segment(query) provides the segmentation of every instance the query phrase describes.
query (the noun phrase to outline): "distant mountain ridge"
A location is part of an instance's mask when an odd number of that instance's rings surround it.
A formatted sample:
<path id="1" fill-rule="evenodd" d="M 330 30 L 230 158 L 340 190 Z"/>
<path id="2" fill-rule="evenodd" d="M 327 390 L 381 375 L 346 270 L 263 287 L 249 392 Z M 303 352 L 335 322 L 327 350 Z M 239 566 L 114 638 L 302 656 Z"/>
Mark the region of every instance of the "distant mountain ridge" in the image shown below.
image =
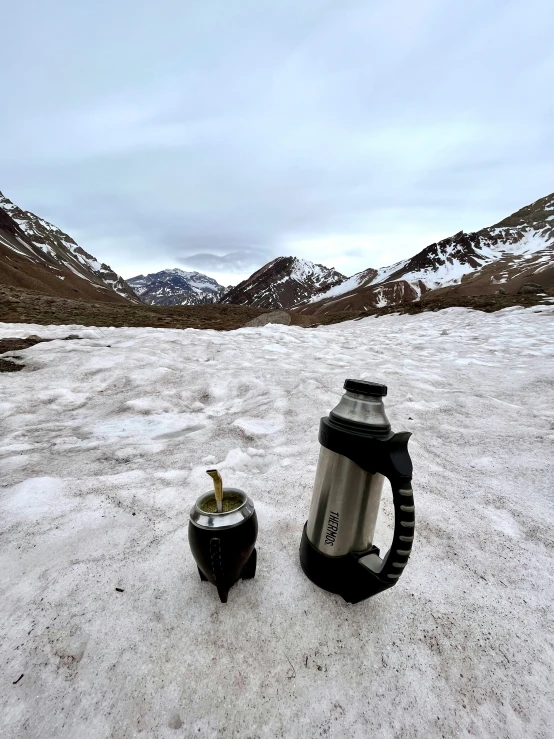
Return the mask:
<path id="1" fill-rule="evenodd" d="M 124 280 L 106 264 L 101 263 L 83 249 L 68 235 L 47 221 L 28 211 L 24 211 L 0 193 L 0 284 L 34 290 L 55 296 L 114 302 L 131 301 L 138 302 L 138 298 Z"/>
<path id="2" fill-rule="evenodd" d="M 523 208 L 491 227 L 467 234 L 463 231 L 426 247 L 413 257 L 379 269 L 370 268 L 356 274 L 323 294 L 314 297 L 297 307 L 300 313 L 321 314 L 383 307 L 416 300 L 430 292 L 449 291 L 459 295 L 489 294 L 501 290 L 514 293 L 527 282 L 539 283 L 545 290 L 554 287 L 554 192 Z"/>
<path id="3" fill-rule="evenodd" d="M 535 201 L 492 226 L 471 233 L 459 232 L 426 247 L 412 257 L 378 269 L 370 267 L 348 278 L 333 268 L 291 256 L 276 258 L 236 286 L 225 288 L 208 275 L 174 268 L 125 280 L 107 265 L 97 260 L 60 229 L 29 211 L 24 211 L 0 193 L 0 284 L 53 296 L 105 302 L 140 302 L 160 306 L 199 305 L 219 302 L 268 309 L 293 309 L 299 313 L 318 314 L 361 311 L 398 305 L 429 297 L 474 296 L 516 292 L 521 289 L 554 292 L 554 193 Z"/>
<path id="4" fill-rule="evenodd" d="M 336 270 L 295 257 L 278 257 L 255 272 L 250 277 L 229 290 L 222 298 L 220 302 L 272 309 L 288 309 L 343 282 L 347 278 Z"/>
<path id="5" fill-rule="evenodd" d="M 177 268 L 173 268 L 146 275 L 140 275 L 126 280 L 143 302 L 150 304 L 162 306 L 191 305 L 197 305 L 209 303 L 217 303 L 222 296 L 228 289 L 221 285 L 214 279 L 197 271 L 189 272 Z"/>

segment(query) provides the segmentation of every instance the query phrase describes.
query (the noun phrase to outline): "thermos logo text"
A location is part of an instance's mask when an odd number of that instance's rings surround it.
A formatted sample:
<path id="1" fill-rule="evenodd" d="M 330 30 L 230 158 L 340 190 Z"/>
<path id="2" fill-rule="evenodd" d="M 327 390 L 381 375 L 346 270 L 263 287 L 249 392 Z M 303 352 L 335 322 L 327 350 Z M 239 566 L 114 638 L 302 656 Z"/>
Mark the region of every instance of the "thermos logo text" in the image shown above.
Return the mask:
<path id="1" fill-rule="evenodd" d="M 333 546 L 337 535 L 339 522 L 339 513 L 331 511 L 328 522 L 325 541 L 325 545 Z"/>

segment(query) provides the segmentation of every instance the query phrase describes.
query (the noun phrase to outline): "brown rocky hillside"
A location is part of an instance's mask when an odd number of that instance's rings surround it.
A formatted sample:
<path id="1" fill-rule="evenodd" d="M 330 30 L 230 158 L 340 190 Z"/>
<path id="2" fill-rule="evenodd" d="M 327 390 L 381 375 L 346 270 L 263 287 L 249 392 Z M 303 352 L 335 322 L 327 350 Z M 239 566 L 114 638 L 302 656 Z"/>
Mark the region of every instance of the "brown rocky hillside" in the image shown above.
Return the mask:
<path id="1" fill-rule="evenodd" d="M 116 303 L 139 302 L 138 298 L 126 282 L 107 265 L 99 262 L 82 248 L 69 236 L 55 226 L 28 211 L 24 211 L 0 193 L 0 285 L 4 285 L 37 291 L 48 295 Z"/>

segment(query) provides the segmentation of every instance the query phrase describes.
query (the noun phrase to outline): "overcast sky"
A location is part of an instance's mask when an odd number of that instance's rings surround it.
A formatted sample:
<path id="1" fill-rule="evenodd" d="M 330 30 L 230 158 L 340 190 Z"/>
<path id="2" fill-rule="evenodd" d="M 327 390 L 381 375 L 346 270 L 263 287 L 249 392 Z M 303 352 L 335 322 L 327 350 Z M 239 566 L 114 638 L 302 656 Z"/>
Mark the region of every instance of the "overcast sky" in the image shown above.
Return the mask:
<path id="1" fill-rule="evenodd" d="M 21 0 L 2 4 L 0 152 L 0 190 L 13 201 L 62 227 L 89 251 L 127 277 L 175 266 L 207 272 L 225 284 L 235 284 L 275 256 L 291 254 L 332 266 L 349 275 L 370 266 L 381 266 L 411 255 L 438 238 L 487 226 L 554 189 L 554 4 L 549 0 L 451 0 L 149 0 Z"/>

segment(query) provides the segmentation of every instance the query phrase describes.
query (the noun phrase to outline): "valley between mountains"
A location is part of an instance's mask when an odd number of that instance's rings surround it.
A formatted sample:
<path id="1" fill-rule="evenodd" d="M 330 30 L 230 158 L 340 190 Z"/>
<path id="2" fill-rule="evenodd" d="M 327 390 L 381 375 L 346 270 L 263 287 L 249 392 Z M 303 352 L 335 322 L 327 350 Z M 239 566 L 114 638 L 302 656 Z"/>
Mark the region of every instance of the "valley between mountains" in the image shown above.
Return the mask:
<path id="1" fill-rule="evenodd" d="M 235 328 L 265 311 L 288 310 L 295 325 L 312 325 L 395 311 L 411 313 L 456 305 L 494 311 L 514 304 L 531 305 L 554 294 L 554 192 L 523 208 L 490 227 L 471 233 L 460 232 L 426 247 L 411 258 L 380 268 L 370 267 L 349 277 L 332 268 L 293 256 L 277 257 L 235 286 L 222 286 L 211 276 L 174 267 L 125 280 L 107 264 L 99 261 L 59 228 L 16 205 L 0 193 L 0 319 L 11 321 L 31 319 L 36 322 L 112 325 L 181 327 L 183 323 L 200 327 Z"/>

